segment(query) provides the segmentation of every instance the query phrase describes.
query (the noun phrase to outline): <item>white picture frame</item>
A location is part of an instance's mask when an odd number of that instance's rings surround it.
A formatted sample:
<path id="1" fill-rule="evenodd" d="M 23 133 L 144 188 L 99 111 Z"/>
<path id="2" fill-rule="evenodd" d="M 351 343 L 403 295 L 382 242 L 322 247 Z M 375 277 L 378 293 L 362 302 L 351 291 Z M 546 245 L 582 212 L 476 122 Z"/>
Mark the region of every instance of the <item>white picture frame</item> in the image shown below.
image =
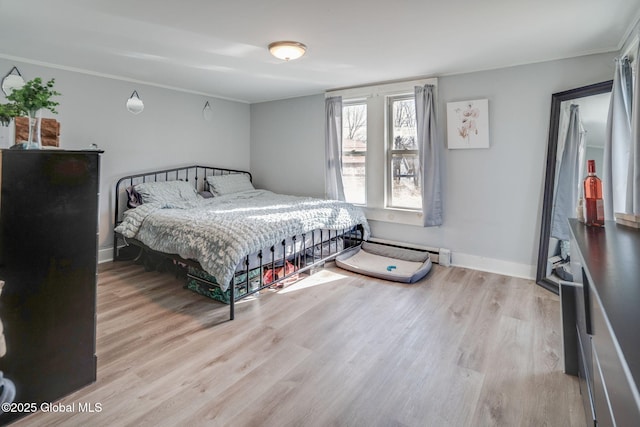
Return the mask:
<path id="1" fill-rule="evenodd" d="M 489 148 L 489 114 L 488 99 L 479 99 L 473 100 L 447 103 L 447 140 L 449 149 L 472 149 Z"/>

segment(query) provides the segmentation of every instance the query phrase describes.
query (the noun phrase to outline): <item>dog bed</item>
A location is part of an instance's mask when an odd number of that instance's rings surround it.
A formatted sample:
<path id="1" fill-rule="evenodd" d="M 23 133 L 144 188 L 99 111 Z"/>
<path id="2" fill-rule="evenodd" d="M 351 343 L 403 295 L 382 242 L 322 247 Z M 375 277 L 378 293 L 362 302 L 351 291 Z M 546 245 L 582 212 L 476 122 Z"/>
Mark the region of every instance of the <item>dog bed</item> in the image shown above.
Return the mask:
<path id="1" fill-rule="evenodd" d="M 397 247 L 369 242 L 365 242 L 360 246 L 352 249 L 338 256 L 335 261 L 338 267 L 357 273 L 387 280 L 408 283 L 414 283 L 423 278 L 431 269 L 432 263 L 427 252 L 423 251 Z"/>

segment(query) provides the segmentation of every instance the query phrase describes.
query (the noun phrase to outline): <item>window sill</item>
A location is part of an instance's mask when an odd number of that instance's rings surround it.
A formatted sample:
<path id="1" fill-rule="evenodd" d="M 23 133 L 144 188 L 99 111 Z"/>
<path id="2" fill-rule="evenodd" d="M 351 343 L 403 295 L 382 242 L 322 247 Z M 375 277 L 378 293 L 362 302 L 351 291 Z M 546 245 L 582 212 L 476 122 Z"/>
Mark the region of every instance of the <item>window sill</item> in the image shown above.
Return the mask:
<path id="1" fill-rule="evenodd" d="M 362 207 L 368 220 L 387 222 L 418 226 L 423 226 L 423 216 L 422 212 L 398 209 L 386 208 L 380 208 Z"/>

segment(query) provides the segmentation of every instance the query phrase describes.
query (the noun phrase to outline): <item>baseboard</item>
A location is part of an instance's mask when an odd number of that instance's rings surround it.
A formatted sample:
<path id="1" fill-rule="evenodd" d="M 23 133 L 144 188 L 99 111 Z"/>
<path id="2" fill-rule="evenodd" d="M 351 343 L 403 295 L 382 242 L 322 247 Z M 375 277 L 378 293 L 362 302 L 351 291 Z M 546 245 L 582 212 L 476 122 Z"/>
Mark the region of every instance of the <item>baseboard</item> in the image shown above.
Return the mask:
<path id="1" fill-rule="evenodd" d="M 448 249 L 432 247 L 396 241 L 372 237 L 368 239 L 369 242 L 378 243 L 410 249 L 414 249 L 422 251 L 428 252 L 433 263 L 437 263 L 444 266 L 450 266 L 451 253 Z"/>
<path id="2" fill-rule="evenodd" d="M 111 246 L 110 248 L 100 249 L 98 251 L 98 264 L 109 262 L 113 261 L 113 249 Z"/>
<path id="3" fill-rule="evenodd" d="M 450 252 L 451 266 L 456 266 L 505 275 L 532 280 L 535 279 L 535 274 L 536 270 L 535 266 L 473 255 L 456 252 Z M 98 250 L 98 263 L 104 263 L 113 261 L 113 247 Z M 406 245 L 409 247 L 413 246 L 417 248 L 416 245 Z M 440 249 L 442 252 L 447 250 Z"/>
<path id="4" fill-rule="evenodd" d="M 455 252 L 453 252 L 451 265 L 461 267 L 505 275 L 526 279 L 535 280 L 536 267 L 533 265 L 524 264 L 467 254 Z"/>
<path id="5" fill-rule="evenodd" d="M 432 261 L 446 267 L 449 266 L 455 266 L 493 273 L 500 274 L 527 279 L 534 279 L 536 270 L 535 266 L 524 264 L 478 256 L 455 252 L 451 252 L 448 248 L 440 248 L 411 244 L 372 237 L 370 241 L 396 245 L 403 247 L 425 250 L 431 254 Z"/>

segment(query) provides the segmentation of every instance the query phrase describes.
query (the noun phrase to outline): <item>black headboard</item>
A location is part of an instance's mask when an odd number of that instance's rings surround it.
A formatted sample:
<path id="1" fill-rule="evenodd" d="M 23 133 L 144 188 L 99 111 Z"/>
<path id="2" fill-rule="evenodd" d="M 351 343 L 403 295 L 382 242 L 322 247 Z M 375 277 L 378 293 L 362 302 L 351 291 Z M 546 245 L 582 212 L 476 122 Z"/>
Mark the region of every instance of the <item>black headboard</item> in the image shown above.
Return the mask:
<path id="1" fill-rule="evenodd" d="M 145 182 L 174 181 L 181 180 L 193 183 L 194 187 L 197 191 L 202 191 L 208 189 L 208 185 L 206 181 L 206 176 L 240 173 L 247 174 L 252 181 L 252 177 L 249 172 L 245 171 L 207 166 L 192 165 L 157 171 L 152 171 L 126 176 L 118 180 L 115 189 L 114 226 L 118 225 L 122 220 L 122 215 L 127 209 L 128 196 L 126 191 L 126 187 Z"/>

